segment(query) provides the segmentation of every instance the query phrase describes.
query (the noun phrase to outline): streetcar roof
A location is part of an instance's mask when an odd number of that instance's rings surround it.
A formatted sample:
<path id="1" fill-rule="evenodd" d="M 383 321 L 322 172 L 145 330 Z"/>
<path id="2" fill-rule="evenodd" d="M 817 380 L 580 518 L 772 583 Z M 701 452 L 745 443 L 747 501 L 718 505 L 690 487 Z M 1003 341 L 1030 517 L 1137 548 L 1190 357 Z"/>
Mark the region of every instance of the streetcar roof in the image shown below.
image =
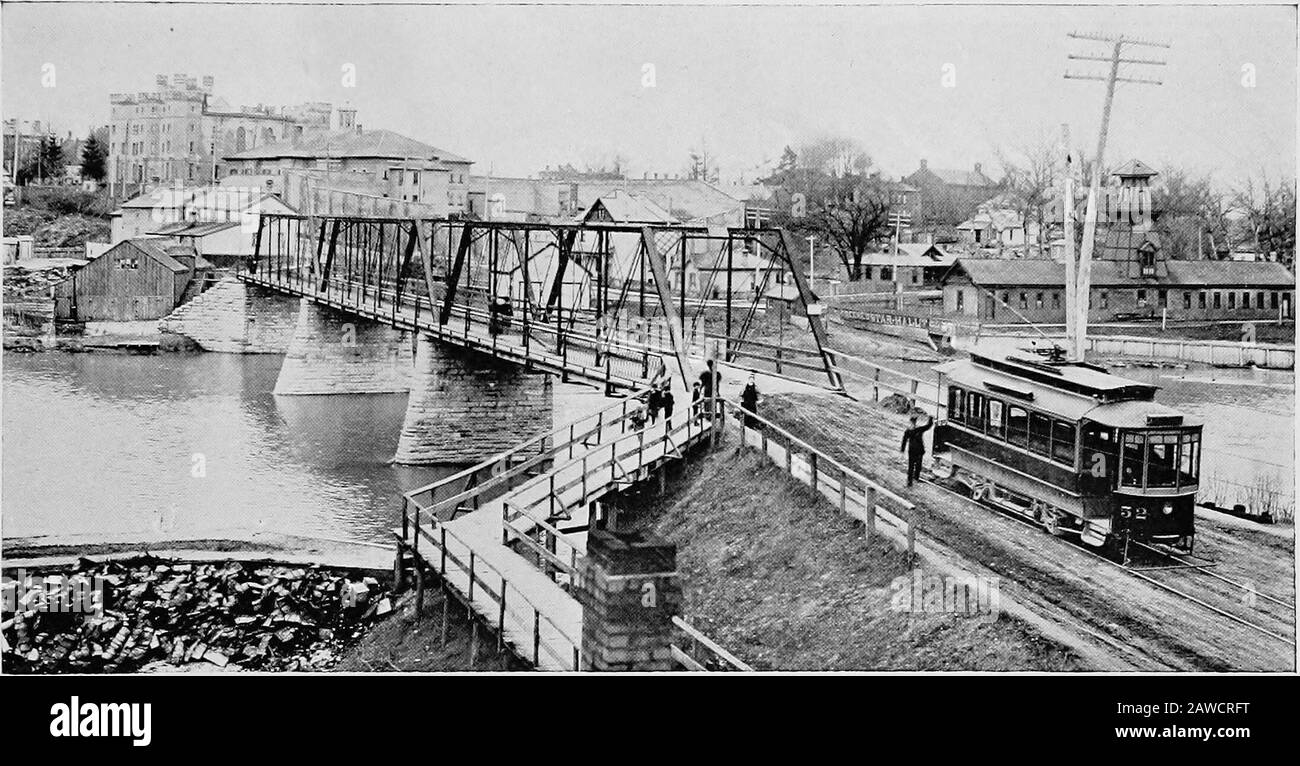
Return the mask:
<path id="1" fill-rule="evenodd" d="M 1149 399 L 1134 399 L 1107 402 L 1099 401 L 1099 397 L 1072 390 L 1057 388 L 1018 376 L 1006 371 L 977 364 L 970 360 L 958 360 L 938 365 L 934 369 L 956 384 L 1000 399 L 1010 404 L 1023 403 L 1026 407 L 1076 422 L 1085 419 L 1116 428 L 1181 428 L 1202 425 L 1177 410 Z M 1147 417 L 1170 418 L 1182 415 L 1181 423 L 1162 426 L 1149 422 Z M 1132 385 L 1144 385 L 1112 375 L 1124 383 L 1104 390 L 1109 391 Z M 1087 368 L 1075 368 L 1090 372 Z"/>
<path id="2" fill-rule="evenodd" d="M 1105 404 L 1100 404 L 1086 414 L 1086 419 L 1104 425 L 1125 429 L 1182 429 L 1204 425 L 1200 420 L 1189 417 L 1181 411 L 1153 401 L 1123 401 Z M 1151 417 L 1160 418 L 1180 418 L 1180 421 L 1161 424 L 1149 421 Z"/>

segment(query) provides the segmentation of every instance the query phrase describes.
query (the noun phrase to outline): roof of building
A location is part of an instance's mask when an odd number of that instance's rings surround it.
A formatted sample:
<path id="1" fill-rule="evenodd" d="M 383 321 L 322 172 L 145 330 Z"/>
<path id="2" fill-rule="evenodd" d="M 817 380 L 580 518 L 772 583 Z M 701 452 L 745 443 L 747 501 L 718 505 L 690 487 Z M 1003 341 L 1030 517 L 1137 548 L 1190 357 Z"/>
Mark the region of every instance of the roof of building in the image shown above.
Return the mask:
<path id="1" fill-rule="evenodd" d="M 681 222 L 686 223 L 732 214 L 743 214 L 744 203 L 705 181 L 682 179 L 627 179 L 616 181 L 583 182 L 578 185 L 579 204 L 586 208 L 595 198 L 607 195 L 612 191 L 623 190 L 644 200 L 649 200 Z"/>
<path id="2" fill-rule="evenodd" d="M 176 273 L 182 273 L 190 270 L 188 266 L 176 260 L 172 255 L 167 252 L 167 245 L 161 240 L 142 238 L 124 240 L 90 261 L 92 264 L 100 259 L 108 256 L 123 247 L 128 247 L 136 250 Z M 194 254 L 193 248 L 187 248 L 190 254 Z"/>
<path id="3" fill-rule="evenodd" d="M 146 232 L 151 235 L 199 237 L 205 236 L 239 226 L 239 221 L 223 221 L 209 222 L 187 221 L 163 225 Z"/>
<path id="4" fill-rule="evenodd" d="M 923 165 L 920 169 L 902 180 L 906 183 L 910 183 L 910 179 L 919 174 L 929 174 L 935 176 L 943 183 L 949 185 L 993 187 L 997 183 L 983 173 L 981 169 L 961 170 L 934 168 Z"/>
<path id="5" fill-rule="evenodd" d="M 1112 175 L 1119 177 L 1150 177 L 1159 175 L 1159 173 L 1141 161 L 1136 159 L 1132 159 L 1112 172 Z"/>
<path id="6" fill-rule="evenodd" d="M 225 159 L 234 161 L 291 158 L 340 158 L 435 159 L 450 162 L 466 163 L 470 160 L 389 130 L 375 129 L 371 130 L 307 130 L 300 138 L 284 140 L 225 156 Z"/>
<path id="7" fill-rule="evenodd" d="M 586 221 L 599 209 L 605 209 L 614 223 L 672 224 L 676 222 L 672 215 L 651 201 L 629 193 L 615 190 L 594 200 L 577 219 Z"/>
<path id="8" fill-rule="evenodd" d="M 983 230 L 991 228 L 997 231 L 1020 228 L 1024 226 L 1024 217 L 1020 211 L 1008 208 L 998 208 L 994 209 L 983 210 L 957 226 L 957 230 Z"/>
<path id="9" fill-rule="evenodd" d="M 1120 261 L 1094 260 L 1090 266 L 1090 281 L 1094 286 L 1115 285 L 1185 285 L 1262 286 L 1295 287 L 1295 276 L 1277 262 L 1166 260 L 1168 276 L 1140 278 L 1129 277 L 1126 263 Z M 1064 267 L 1062 263 L 1048 259 L 995 259 L 959 258 L 944 278 L 945 283 L 953 274 L 964 273 L 977 285 L 1064 286 Z"/>
<path id="10" fill-rule="evenodd" d="M 863 266 L 936 267 L 947 267 L 953 265 L 957 259 L 957 254 L 946 250 L 937 245 L 922 243 L 903 243 L 898 245 L 898 254 L 891 248 L 884 251 L 864 254 L 862 262 Z"/>

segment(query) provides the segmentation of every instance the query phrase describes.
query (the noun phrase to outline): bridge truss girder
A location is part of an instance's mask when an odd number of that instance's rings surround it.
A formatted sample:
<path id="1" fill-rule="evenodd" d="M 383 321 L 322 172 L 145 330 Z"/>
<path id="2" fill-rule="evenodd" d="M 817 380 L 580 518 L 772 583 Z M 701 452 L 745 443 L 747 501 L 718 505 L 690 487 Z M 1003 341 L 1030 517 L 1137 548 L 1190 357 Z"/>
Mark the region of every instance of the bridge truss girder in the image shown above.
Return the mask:
<path id="1" fill-rule="evenodd" d="M 560 353 L 567 339 L 587 332 L 605 344 L 650 348 L 675 357 L 679 373 L 689 390 L 694 372 L 689 359 L 690 345 L 703 319 L 705 346 L 719 350 L 724 361 L 737 363 L 742 359 L 769 364 L 774 349 L 776 372 L 782 372 L 782 346 L 750 338 L 772 279 L 794 287 L 808 323 L 802 338 L 794 331 L 783 363 L 805 372 L 821 369 L 831 389 L 843 390 L 820 316 L 812 309 L 818 301 L 793 257 L 794 248 L 787 232 L 774 228 L 484 221 L 449 219 L 263 214 L 259 223 L 255 254 L 246 266 L 252 273 L 311 297 L 380 303 L 380 295 L 414 298 L 418 311 L 422 298 L 442 326 L 453 320 L 457 307 L 473 306 L 521 317 L 524 339 L 532 337 L 529 327 L 542 323 Z M 738 253 L 762 264 L 753 268 L 736 266 Z M 721 310 L 721 335 L 708 329 Z M 695 271 L 695 297 L 686 281 L 690 270 Z M 735 285 L 751 276 L 749 294 Z M 647 327 L 656 326 L 657 343 L 646 337 Z"/>

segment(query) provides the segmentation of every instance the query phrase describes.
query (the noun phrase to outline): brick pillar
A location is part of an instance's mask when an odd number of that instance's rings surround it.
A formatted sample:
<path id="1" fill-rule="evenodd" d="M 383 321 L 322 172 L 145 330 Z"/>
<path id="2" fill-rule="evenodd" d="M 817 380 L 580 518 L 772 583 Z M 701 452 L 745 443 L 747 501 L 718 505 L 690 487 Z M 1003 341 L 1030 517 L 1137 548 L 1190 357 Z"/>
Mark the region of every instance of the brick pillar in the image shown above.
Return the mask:
<path id="1" fill-rule="evenodd" d="M 300 303 L 298 318 L 274 391 L 278 395 L 386 393 L 401 393 L 409 390 L 413 367 L 410 339 L 405 332 L 302 299 Z"/>
<path id="2" fill-rule="evenodd" d="M 465 464 L 478 462 L 521 443 L 552 431 L 553 386 L 549 375 L 525 372 L 521 366 L 422 335 L 418 339 L 409 401 L 394 461 L 401 464 Z"/>
<path id="3" fill-rule="evenodd" d="M 674 629 L 671 618 L 681 612 L 681 586 L 676 564 L 676 546 L 645 533 L 593 530 L 588 534 L 587 553 L 578 563 L 578 600 L 583 605 L 582 652 L 584 669 L 599 671 L 651 671 L 676 669 L 670 650 Z"/>

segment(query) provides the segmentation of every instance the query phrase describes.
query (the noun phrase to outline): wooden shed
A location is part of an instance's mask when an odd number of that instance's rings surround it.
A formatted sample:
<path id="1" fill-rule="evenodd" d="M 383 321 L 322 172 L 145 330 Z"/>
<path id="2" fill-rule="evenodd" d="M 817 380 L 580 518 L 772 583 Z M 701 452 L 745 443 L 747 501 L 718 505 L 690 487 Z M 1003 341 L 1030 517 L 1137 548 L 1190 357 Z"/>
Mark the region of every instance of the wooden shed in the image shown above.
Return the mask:
<path id="1" fill-rule="evenodd" d="M 195 254 L 192 247 L 173 245 L 161 240 L 132 239 L 122 241 L 71 274 L 69 278 L 54 286 L 55 316 L 57 321 L 131 321 L 156 319 L 167 315 L 180 303 L 195 272 Z"/>

